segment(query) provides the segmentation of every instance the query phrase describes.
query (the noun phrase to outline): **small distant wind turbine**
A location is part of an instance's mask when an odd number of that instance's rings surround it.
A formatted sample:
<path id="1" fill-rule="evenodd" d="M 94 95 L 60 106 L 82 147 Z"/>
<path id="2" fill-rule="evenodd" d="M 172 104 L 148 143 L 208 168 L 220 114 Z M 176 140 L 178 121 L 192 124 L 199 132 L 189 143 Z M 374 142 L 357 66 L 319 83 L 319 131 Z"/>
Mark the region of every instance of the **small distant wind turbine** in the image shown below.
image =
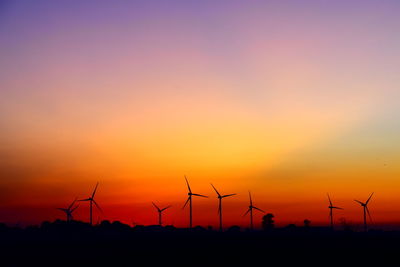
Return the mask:
<path id="1" fill-rule="evenodd" d="M 75 203 L 77 199 L 76 199 L 66 208 L 56 208 L 59 210 L 63 211 L 66 215 L 66 221 L 69 222 L 74 219 L 73 218 L 72 213 L 80 206 L 78 205 L 73 208 L 73 206 Z"/>
<path id="2" fill-rule="evenodd" d="M 166 207 L 161 209 L 153 202 L 152 203 L 155 208 L 156 208 L 159 215 L 158 218 L 158 223 L 161 227 L 162 223 L 162 212 L 171 207 L 171 205 L 170 205 Z"/>
<path id="3" fill-rule="evenodd" d="M 374 193 L 372 193 L 369 197 L 365 203 L 362 202 L 358 200 L 353 200 L 360 204 L 363 208 L 363 212 L 364 226 L 364 231 L 367 231 L 367 223 L 366 214 L 367 212 L 371 222 L 372 220 L 368 207 L 368 204 Z"/>
<path id="4" fill-rule="evenodd" d="M 236 195 L 236 194 L 221 195 L 213 185 L 212 183 L 211 185 L 217 194 L 217 196 L 219 200 L 219 206 L 218 210 L 219 216 L 219 229 L 221 232 L 223 228 L 222 225 L 222 199 L 228 197 Z"/>
<path id="5" fill-rule="evenodd" d="M 186 177 L 185 175 L 185 178 L 188 189 L 188 198 L 184 205 L 182 209 L 184 209 L 189 202 L 189 228 L 192 228 L 192 196 L 197 196 L 207 198 L 209 197 L 203 195 L 192 193 L 189 183 Z"/>
<path id="6" fill-rule="evenodd" d="M 333 206 L 333 205 L 331 200 L 329 194 L 327 194 L 329 202 L 329 206 L 328 207 L 330 210 L 329 217 L 330 215 L 330 222 L 332 230 L 334 227 L 333 221 L 334 223 L 333 216 L 333 209 L 339 209 L 343 210 L 344 209 L 339 207 Z"/>
<path id="7" fill-rule="evenodd" d="M 89 201 L 90 203 L 90 225 L 92 225 L 93 221 L 92 217 L 92 213 L 93 207 L 92 209 L 93 203 L 94 203 L 97 208 L 102 212 L 102 210 L 95 200 L 94 199 L 95 194 L 99 183 L 97 181 L 97 183 L 93 192 L 91 196 L 86 199 L 77 200 L 80 201 Z"/>
<path id="8" fill-rule="evenodd" d="M 253 205 L 253 204 L 250 191 L 249 190 L 249 195 L 250 203 L 249 208 L 243 216 L 247 215 L 250 211 L 250 229 L 253 230 L 253 209 L 255 209 L 261 212 L 265 213 L 266 212 L 254 206 Z"/>

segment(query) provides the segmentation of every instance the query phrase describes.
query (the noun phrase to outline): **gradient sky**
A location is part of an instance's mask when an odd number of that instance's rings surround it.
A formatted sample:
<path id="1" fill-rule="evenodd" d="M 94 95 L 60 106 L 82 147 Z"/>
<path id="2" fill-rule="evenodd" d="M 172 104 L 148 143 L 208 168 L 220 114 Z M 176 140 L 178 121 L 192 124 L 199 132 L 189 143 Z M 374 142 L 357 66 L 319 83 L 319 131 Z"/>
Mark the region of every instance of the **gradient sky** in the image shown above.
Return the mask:
<path id="1" fill-rule="evenodd" d="M 194 199 L 194 224 L 217 225 L 217 201 L 210 185 L 211 181 L 222 193 L 238 193 L 237 197 L 226 200 L 224 208 L 226 224 L 246 225 L 249 219 L 242 216 L 248 206 L 247 189 L 252 191 L 256 206 L 274 214 L 277 224 L 300 223 L 306 218 L 317 224 L 327 224 L 328 218 L 326 192 L 330 193 L 335 204 L 346 209 L 336 213 L 336 219 L 343 218 L 356 224 L 362 220 L 362 209 L 352 199 L 365 200 L 371 192 L 375 192 L 370 208 L 375 223 L 400 223 L 400 75 L 400 2 L 380 0 L 306 1 L 23 1 L 0 1 L 0 221 L 27 224 L 64 217 L 55 207 L 65 207 L 76 197 L 87 197 L 99 180 L 98 200 L 105 214 L 96 213 L 95 218 L 117 220 L 127 223 L 154 224 L 157 219 L 151 200 L 162 206 L 172 204 L 163 221 L 184 227 L 188 223 L 187 212 L 181 209 L 186 197 L 184 174 L 188 176 L 194 192 L 209 195 L 212 199 Z M 88 220 L 88 204 L 82 202 L 75 219 Z"/>

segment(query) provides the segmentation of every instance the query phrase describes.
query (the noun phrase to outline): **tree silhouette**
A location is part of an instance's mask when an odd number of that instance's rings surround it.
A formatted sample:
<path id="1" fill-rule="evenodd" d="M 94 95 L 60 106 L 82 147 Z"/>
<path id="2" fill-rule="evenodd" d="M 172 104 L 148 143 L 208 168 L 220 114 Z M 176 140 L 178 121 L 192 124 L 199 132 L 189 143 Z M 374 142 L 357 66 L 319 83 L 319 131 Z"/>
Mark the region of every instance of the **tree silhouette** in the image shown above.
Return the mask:
<path id="1" fill-rule="evenodd" d="M 309 228 L 310 227 L 311 221 L 307 219 L 305 219 L 304 222 L 304 227 Z"/>
<path id="2" fill-rule="evenodd" d="M 264 215 L 262 219 L 262 228 L 265 230 L 270 230 L 274 228 L 274 219 L 273 221 L 274 215 L 271 213 L 267 213 L 269 214 Z"/>

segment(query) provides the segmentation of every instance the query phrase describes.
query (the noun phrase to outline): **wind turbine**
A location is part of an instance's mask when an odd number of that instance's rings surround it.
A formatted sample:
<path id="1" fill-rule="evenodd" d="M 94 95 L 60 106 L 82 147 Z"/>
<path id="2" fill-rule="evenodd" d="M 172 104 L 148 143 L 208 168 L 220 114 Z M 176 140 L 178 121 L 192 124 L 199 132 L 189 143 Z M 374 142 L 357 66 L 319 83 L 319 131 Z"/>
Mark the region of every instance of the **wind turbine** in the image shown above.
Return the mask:
<path id="1" fill-rule="evenodd" d="M 333 209 L 339 209 L 343 210 L 344 209 L 339 207 L 333 206 L 333 205 L 331 200 L 329 194 L 327 194 L 329 202 L 329 206 L 328 207 L 330 210 L 329 217 L 330 215 L 330 221 L 331 227 L 332 229 L 334 228 L 333 221 L 334 223 L 333 216 Z"/>
<path id="2" fill-rule="evenodd" d="M 73 206 L 75 203 L 77 199 L 76 199 L 67 207 L 69 208 L 57 208 L 57 209 L 62 211 L 66 213 L 66 221 L 69 222 L 74 219 L 73 218 L 72 214 L 79 206 L 78 204 L 77 206 L 73 208 Z"/>
<path id="3" fill-rule="evenodd" d="M 160 226 L 162 225 L 162 212 L 171 207 L 171 205 L 170 205 L 166 207 L 161 209 L 153 202 L 152 201 L 153 206 L 157 209 L 159 216 L 159 217 L 158 221 Z"/>
<path id="4" fill-rule="evenodd" d="M 212 183 L 211 185 L 217 194 L 217 196 L 219 200 L 219 206 L 218 210 L 219 216 L 219 228 L 221 232 L 223 228 L 222 225 L 222 199 L 228 197 L 236 195 L 236 194 L 221 195 L 213 185 Z"/>
<path id="5" fill-rule="evenodd" d="M 372 219 L 368 208 L 368 204 L 374 193 L 374 191 L 369 197 L 365 203 L 362 202 L 358 200 L 353 200 L 360 204 L 363 208 L 363 212 L 364 226 L 364 231 L 367 231 L 367 224 L 366 213 L 368 213 L 368 215 L 371 221 L 372 221 Z"/>
<path id="6" fill-rule="evenodd" d="M 250 211 L 250 229 L 253 230 L 253 209 L 255 209 L 264 213 L 266 212 L 254 206 L 253 205 L 253 204 L 250 191 L 249 190 L 249 195 L 250 203 L 249 208 L 243 216 L 247 215 Z"/>
<path id="7" fill-rule="evenodd" d="M 189 228 L 192 228 L 192 196 L 197 196 L 206 198 L 208 197 L 203 195 L 192 193 L 189 183 L 186 177 L 185 175 L 185 177 L 186 182 L 188 189 L 188 198 L 184 205 L 182 209 L 184 209 L 189 202 L 189 215 L 190 219 L 189 224 Z"/>
<path id="8" fill-rule="evenodd" d="M 97 208 L 102 212 L 102 210 L 99 205 L 98 205 L 94 199 L 95 194 L 99 183 L 97 181 L 97 183 L 93 192 L 91 196 L 86 199 L 77 200 L 80 201 L 89 201 L 90 203 L 90 224 L 91 226 L 93 221 L 92 218 L 92 213 L 93 207 L 92 209 L 93 203 L 94 203 Z"/>

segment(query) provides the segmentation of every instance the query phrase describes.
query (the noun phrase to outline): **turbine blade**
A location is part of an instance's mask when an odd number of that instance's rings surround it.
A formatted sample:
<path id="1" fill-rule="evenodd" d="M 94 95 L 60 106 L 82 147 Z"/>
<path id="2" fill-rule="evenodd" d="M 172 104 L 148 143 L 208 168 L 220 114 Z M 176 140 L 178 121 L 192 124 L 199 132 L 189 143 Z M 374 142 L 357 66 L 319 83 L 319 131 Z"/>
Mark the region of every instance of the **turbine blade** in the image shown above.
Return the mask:
<path id="1" fill-rule="evenodd" d="M 353 200 L 362 205 L 364 205 L 364 203 L 362 203 L 362 202 L 358 200 Z"/>
<path id="2" fill-rule="evenodd" d="M 371 222 L 372 222 L 372 218 L 370 214 L 369 210 L 367 206 L 365 206 L 367 213 Z"/>
<path id="3" fill-rule="evenodd" d="M 221 196 L 219 192 L 217 190 L 213 185 L 212 183 L 211 185 L 219 197 L 220 196 Z"/>
<path id="4" fill-rule="evenodd" d="M 366 202 L 367 205 L 368 203 L 372 197 L 374 193 L 374 191 L 370 196 Z"/>
<path id="5" fill-rule="evenodd" d="M 263 210 L 253 206 L 253 208 L 261 212 L 265 213 L 265 211 L 263 211 Z"/>
<path id="6" fill-rule="evenodd" d="M 159 211 L 160 211 L 160 208 L 153 202 L 152 201 L 153 206 Z"/>
<path id="7" fill-rule="evenodd" d="M 100 207 L 95 200 L 92 200 L 96 207 L 103 213 L 103 211 Z"/>
<path id="8" fill-rule="evenodd" d="M 236 195 L 236 193 L 234 194 L 223 195 L 222 198 L 228 197 Z"/>
<path id="9" fill-rule="evenodd" d="M 208 196 L 203 195 L 199 194 L 195 194 L 193 193 L 192 195 L 201 197 L 208 198 Z"/>
<path id="10" fill-rule="evenodd" d="M 184 209 L 190 200 L 190 198 L 189 196 L 187 200 L 182 208 L 183 209 Z"/>
<path id="11" fill-rule="evenodd" d="M 192 192 L 188 181 L 186 177 L 186 175 L 184 176 L 187 184 L 188 190 L 190 193 Z"/>
<path id="12" fill-rule="evenodd" d="M 333 206 L 332 202 L 330 198 L 329 194 L 327 194 L 330 205 Z"/>
<path id="13" fill-rule="evenodd" d="M 83 199 L 77 201 L 90 201 L 92 199 L 90 198 L 86 198 L 88 199 Z"/>
<path id="14" fill-rule="evenodd" d="M 343 210 L 343 208 L 332 206 L 333 209 L 338 209 Z"/>
<path id="15" fill-rule="evenodd" d="M 73 202 L 72 202 L 68 208 L 68 210 L 71 209 L 74 204 L 77 200 L 77 198 L 75 198 Z"/>
<path id="16" fill-rule="evenodd" d="M 92 194 L 92 198 L 94 198 L 97 188 L 99 183 L 97 182 L 94 190 Z"/>
<path id="17" fill-rule="evenodd" d="M 160 210 L 161 212 L 171 207 L 173 205 L 170 205 Z"/>
<path id="18" fill-rule="evenodd" d="M 78 204 L 76 207 L 75 207 L 70 211 L 71 213 L 75 211 L 79 206 Z"/>
<path id="19" fill-rule="evenodd" d="M 243 217 L 247 215 L 250 211 L 250 207 L 243 216 Z"/>

